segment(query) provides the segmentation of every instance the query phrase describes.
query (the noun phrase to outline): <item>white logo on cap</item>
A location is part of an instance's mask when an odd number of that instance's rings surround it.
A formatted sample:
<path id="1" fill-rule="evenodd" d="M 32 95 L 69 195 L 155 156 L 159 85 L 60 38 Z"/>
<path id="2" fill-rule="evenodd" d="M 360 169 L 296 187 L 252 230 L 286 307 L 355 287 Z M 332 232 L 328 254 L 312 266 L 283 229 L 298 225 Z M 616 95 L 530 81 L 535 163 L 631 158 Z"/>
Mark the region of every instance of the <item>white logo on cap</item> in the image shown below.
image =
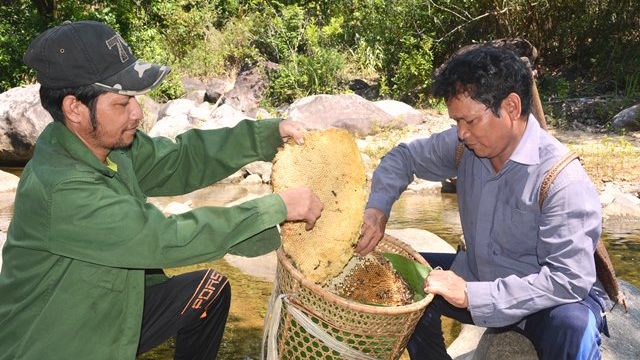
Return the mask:
<path id="1" fill-rule="evenodd" d="M 139 78 L 142 78 L 144 73 L 147 69 L 151 68 L 152 65 L 147 63 L 143 63 L 139 61 L 137 61 L 134 66 L 134 68 L 138 73 Z"/>
<path id="2" fill-rule="evenodd" d="M 109 50 L 110 50 L 115 46 L 117 46 L 121 62 L 126 62 L 129 58 L 128 54 L 125 51 L 125 46 L 131 53 L 131 51 L 128 45 L 122 38 L 119 34 L 115 34 L 114 36 L 107 40 L 105 42 Z"/>

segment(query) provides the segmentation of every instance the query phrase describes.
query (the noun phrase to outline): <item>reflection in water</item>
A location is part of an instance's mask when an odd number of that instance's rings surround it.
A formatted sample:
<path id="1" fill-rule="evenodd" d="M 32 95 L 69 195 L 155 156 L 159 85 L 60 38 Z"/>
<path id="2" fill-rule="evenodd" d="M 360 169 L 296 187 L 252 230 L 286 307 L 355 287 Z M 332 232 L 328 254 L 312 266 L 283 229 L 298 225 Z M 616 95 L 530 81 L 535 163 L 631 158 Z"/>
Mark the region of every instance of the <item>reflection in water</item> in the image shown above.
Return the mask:
<path id="1" fill-rule="evenodd" d="M 457 206 L 456 196 L 452 194 L 416 194 L 407 192 L 403 194 L 393 207 L 389 221 L 389 228 L 417 228 L 431 231 L 445 240 L 455 248 L 462 233 Z M 602 238 L 611 256 L 618 277 L 631 283 L 636 287 L 640 288 L 640 268 L 638 261 L 640 254 L 640 221 L 607 221 L 604 225 Z"/>

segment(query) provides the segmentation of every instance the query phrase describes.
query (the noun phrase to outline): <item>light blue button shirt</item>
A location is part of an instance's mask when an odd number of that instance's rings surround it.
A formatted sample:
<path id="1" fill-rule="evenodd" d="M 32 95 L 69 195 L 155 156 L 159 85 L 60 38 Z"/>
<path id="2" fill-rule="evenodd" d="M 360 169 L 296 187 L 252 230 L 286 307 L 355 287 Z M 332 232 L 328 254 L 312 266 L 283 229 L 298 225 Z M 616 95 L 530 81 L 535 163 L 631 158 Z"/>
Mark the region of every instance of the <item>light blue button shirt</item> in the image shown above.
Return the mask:
<path id="1" fill-rule="evenodd" d="M 538 199 L 541 183 L 548 170 L 570 150 L 541 128 L 534 117 L 530 116 L 524 133 L 517 147 L 503 168 L 496 173 L 488 159 L 478 157 L 466 148 L 458 169 L 455 163 L 455 150 L 458 140 L 455 128 L 396 147 L 385 156 L 373 175 L 371 193 L 367 206 L 382 210 L 388 217 L 393 204 L 415 177 L 436 181 L 456 176 L 461 223 L 468 250 L 458 252 L 451 269 L 468 282 L 469 310 L 476 325 L 488 327 L 499 327 L 516 323 L 524 317 L 549 307 L 584 299 L 596 281 L 594 258 L 595 245 L 601 234 L 601 207 L 598 194 L 588 176 L 578 161 L 573 161 L 561 172 L 553 183 L 541 211 Z"/>

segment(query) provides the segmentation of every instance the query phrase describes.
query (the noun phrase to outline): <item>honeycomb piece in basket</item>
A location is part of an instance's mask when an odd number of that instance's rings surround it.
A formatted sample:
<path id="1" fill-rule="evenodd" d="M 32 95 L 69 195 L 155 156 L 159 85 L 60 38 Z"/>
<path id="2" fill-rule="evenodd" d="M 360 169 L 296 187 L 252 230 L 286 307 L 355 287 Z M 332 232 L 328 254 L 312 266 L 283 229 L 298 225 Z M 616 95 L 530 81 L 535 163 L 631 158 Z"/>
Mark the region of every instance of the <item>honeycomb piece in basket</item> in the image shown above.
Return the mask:
<path id="1" fill-rule="evenodd" d="M 277 192 L 287 188 L 305 186 L 311 188 L 325 206 L 322 214 L 311 231 L 305 231 L 305 222 L 287 222 L 282 227 L 283 250 L 292 260 L 297 269 L 307 278 L 317 283 L 322 283 L 338 274 L 354 254 L 354 246 L 358 239 L 366 200 L 366 183 L 363 164 L 355 140 L 349 132 L 339 129 L 323 130 L 306 134 L 304 145 L 286 144 L 275 157 L 272 174 L 273 190 Z"/>
<path id="2" fill-rule="evenodd" d="M 331 280 L 327 285 L 327 290 L 340 296 L 360 303 L 372 305 L 397 306 L 409 305 L 413 300 L 413 293 L 402 277 L 395 272 L 390 262 L 385 259 L 381 253 L 375 251 L 364 257 L 353 257 L 349 262 L 340 275 Z"/>

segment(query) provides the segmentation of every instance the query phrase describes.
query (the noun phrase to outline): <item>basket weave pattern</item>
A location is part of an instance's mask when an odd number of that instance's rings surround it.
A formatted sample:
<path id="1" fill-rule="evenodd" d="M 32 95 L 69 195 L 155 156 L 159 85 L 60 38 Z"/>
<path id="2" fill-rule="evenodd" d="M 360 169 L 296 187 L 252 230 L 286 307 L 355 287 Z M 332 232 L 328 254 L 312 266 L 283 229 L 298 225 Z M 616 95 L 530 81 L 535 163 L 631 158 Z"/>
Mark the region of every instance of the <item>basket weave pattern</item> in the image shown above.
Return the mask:
<path id="1" fill-rule="evenodd" d="M 332 337 L 356 350 L 379 359 L 399 359 L 416 325 L 427 305 L 434 298 L 431 294 L 419 301 L 405 306 L 383 307 L 362 304 L 347 300 L 329 292 L 306 278 L 293 266 L 282 250 L 278 250 L 277 291 L 281 294 L 287 294 L 291 303 L 285 306 L 294 306 L 303 312 Z M 282 311 L 278 333 L 278 356 L 283 359 L 342 359 L 341 355 L 311 335 L 286 311 Z M 377 251 L 397 253 L 426 264 L 423 258 L 408 246 L 387 234 L 377 247 Z"/>

